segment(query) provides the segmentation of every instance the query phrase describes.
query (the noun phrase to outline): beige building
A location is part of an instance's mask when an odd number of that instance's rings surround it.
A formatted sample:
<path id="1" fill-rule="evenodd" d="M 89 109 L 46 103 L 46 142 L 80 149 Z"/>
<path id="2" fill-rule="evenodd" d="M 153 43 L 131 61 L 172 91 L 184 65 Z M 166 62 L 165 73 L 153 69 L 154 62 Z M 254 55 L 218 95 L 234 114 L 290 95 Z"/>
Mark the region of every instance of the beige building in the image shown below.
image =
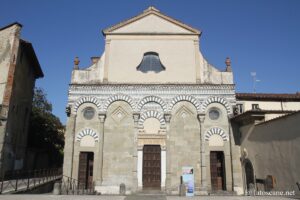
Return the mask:
<path id="1" fill-rule="evenodd" d="M 150 188 L 156 188 L 168 194 L 178 194 L 183 167 L 193 167 L 196 194 L 205 194 L 223 191 L 230 193 L 243 194 L 243 188 L 242 169 L 240 159 L 240 146 L 235 144 L 230 119 L 233 114 L 233 107 L 236 103 L 234 82 L 229 59 L 226 59 L 224 70 L 220 70 L 208 63 L 201 53 L 199 45 L 201 31 L 167 16 L 152 6 L 139 15 L 104 30 L 105 49 L 100 57 L 92 57 L 92 64 L 85 68 L 79 68 L 79 59 L 75 58 L 69 90 L 67 111 L 68 117 L 66 128 L 64 162 L 63 171 L 65 176 L 71 177 L 79 181 L 84 187 L 88 188 L 95 184 L 95 189 L 103 194 L 118 194 L 120 185 L 125 184 L 127 194 Z"/>
<path id="2" fill-rule="evenodd" d="M 276 191 L 284 192 L 284 195 L 300 195 L 300 183 L 299 158 L 300 150 L 299 146 L 300 142 L 300 128 L 299 124 L 300 120 L 300 94 L 254 94 L 238 93 L 236 96 L 237 99 L 236 116 L 232 117 L 231 120 L 234 133 L 235 143 L 241 147 L 241 161 L 243 172 L 244 190 L 250 192 L 257 191 Z"/>
<path id="3" fill-rule="evenodd" d="M 43 77 L 43 73 L 31 43 L 24 40 L 20 39 L 20 33 L 22 25 L 18 23 L 14 23 L 0 29 L 0 140 L 1 172 L 4 172 L 8 170 L 14 170 L 23 169 L 25 162 L 27 139 L 27 131 L 33 95 L 33 89 L 37 78 Z"/>

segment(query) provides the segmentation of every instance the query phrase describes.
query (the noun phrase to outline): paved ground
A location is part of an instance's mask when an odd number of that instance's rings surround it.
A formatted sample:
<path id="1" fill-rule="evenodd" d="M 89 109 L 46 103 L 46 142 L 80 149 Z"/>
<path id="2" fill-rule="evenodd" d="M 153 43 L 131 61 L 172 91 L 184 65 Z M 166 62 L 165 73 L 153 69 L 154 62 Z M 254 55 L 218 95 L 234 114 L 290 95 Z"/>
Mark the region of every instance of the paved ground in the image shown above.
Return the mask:
<path id="1" fill-rule="evenodd" d="M 67 195 L 0 195 L 0 200 L 55 200 L 274 200 L 272 199 L 279 200 L 291 200 L 291 198 L 275 196 L 271 197 L 266 197 L 258 196 L 254 197 L 246 196 L 205 196 L 189 197 L 167 196 L 125 196 L 127 197 L 121 196 L 94 196 L 84 195 L 86 196 L 74 195 L 76 196 L 71 195 L 65 196 Z"/>

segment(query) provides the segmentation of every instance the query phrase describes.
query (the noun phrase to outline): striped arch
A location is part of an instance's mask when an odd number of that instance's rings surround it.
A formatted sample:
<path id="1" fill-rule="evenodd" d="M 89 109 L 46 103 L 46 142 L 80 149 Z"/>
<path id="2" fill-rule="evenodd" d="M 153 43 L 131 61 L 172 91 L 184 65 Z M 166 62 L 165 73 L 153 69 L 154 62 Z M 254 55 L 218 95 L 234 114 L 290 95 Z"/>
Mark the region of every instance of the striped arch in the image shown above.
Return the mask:
<path id="1" fill-rule="evenodd" d="M 227 101 L 227 100 L 221 97 L 215 96 L 211 97 L 210 97 L 205 100 L 201 105 L 201 111 L 204 112 L 205 112 L 206 109 L 209 104 L 214 103 L 219 103 L 223 105 L 224 105 L 224 106 L 226 109 L 228 114 L 230 114 L 232 112 L 228 102 Z"/>
<path id="2" fill-rule="evenodd" d="M 106 111 L 107 111 L 107 110 L 110 105 L 111 104 L 116 101 L 120 101 L 119 100 L 127 102 L 131 107 L 133 110 L 134 108 L 134 104 L 132 98 L 130 96 L 123 94 L 116 94 L 111 96 L 110 96 L 105 103 L 104 106 L 103 110 Z"/>
<path id="3" fill-rule="evenodd" d="M 166 111 L 167 113 L 167 106 L 165 102 L 159 97 L 155 96 L 147 96 L 145 97 L 141 100 L 140 101 L 137 106 L 137 111 L 141 111 L 142 107 L 146 104 L 150 102 L 154 102 L 160 105 L 165 113 Z"/>
<path id="4" fill-rule="evenodd" d="M 169 106 L 169 111 L 171 111 L 175 104 L 181 101 L 187 101 L 193 104 L 196 108 L 197 112 L 200 112 L 200 105 L 196 98 L 190 95 L 178 95 L 180 96 L 175 96 L 177 97 L 173 98 Z"/>
<path id="5" fill-rule="evenodd" d="M 149 118 L 154 118 L 158 119 L 161 125 L 161 126 L 165 126 L 166 123 L 164 118 L 163 115 L 156 111 L 150 110 L 152 111 L 148 111 L 142 114 L 139 120 L 138 124 L 139 126 L 143 126 L 144 121 Z"/>
<path id="6" fill-rule="evenodd" d="M 76 141 L 80 142 L 83 137 L 86 136 L 90 136 L 94 138 L 95 142 L 98 142 L 99 140 L 99 136 L 94 130 L 90 129 L 85 129 L 83 130 L 77 134 L 76 139 Z"/>
<path id="7" fill-rule="evenodd" d="M 224 130 L 220 128 L 216 127 L 210 129 L 205 133 L 204 137 L 206 141 L 209 141 L 209 139 L 212 135 L 216 134 L 222 137 L 223 141 L 229 141 L 228 134 L 226 134 Z"/>
<path id="8" fill-rule="evenodd" d="M 87 97 L 82 97 L 75 102 L 74 109 L 75 115 L 77 112 L 77 111 L 81 104 L 89 102 L 90 103 L 92 103 L 96 105 L 99 111 L 101 109 L 101 105 L 99 100 L 95 97 L 91 96 L 85 96 Z"/>

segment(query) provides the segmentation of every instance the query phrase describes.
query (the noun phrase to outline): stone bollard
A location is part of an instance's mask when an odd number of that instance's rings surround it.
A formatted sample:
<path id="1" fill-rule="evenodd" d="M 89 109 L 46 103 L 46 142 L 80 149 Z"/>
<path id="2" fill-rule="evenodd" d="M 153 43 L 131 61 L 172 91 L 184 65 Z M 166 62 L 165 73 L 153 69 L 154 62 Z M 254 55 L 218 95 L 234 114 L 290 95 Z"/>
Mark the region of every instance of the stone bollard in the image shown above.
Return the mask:
<path id="1" fill-rule="evenodd" d="M 53 194 L 56 195 L 60 195 L 61 193 L 61 182 L 60 181 L 56 181 L 54 184 L 53 189 Z"/>
<path id="2" fill-rule="evenodd" d="M 119 194 L 121 195 L 125 195 L 126 193 L 126 187 L 124 183 L 121 183 L 120 185 L 120 189 Z"/>

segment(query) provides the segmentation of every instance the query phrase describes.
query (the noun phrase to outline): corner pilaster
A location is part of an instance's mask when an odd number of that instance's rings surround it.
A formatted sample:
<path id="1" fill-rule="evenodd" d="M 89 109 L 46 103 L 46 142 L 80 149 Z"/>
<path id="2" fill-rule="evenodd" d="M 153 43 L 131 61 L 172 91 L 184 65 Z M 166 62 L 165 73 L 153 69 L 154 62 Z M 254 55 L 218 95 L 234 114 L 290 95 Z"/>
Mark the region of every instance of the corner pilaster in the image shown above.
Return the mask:
<path id="1" fill-rule="evenodd" d="M 69 107 L 67 107 L 66 112 L 68 117 L 67 119 L 65 137 L 64 158 L 63 171 L 63 175 L 67 176 L 72 178 L 73 172 L 73 168 L 74 150 L 74 143 L 75 135 L 76 117 L 78 115 L 74 114 L 71 114 L 71 112 L 68 112 L 72 109 Z"/>
<path id="2" fill-rule="evenodd" d="M 140 113 L 136 112 L 133 113 L 134 127 L 134 140 L 133 159 L 133 181 L 132 179 L 133 183 L 132 190 L 133 192 L 137 191 L 138 188 L 141 188 L 142 184 L 142 150 L 141 152 L 138 146 L 138 122 L 140 118 Z"/>
<path id="3" fill-rule="evenodd" d="M 170 113 L 166 113 L 165 112 L 164 117 L 166 124 L 166 147 L 165 151 L 166 159 L 165 167 L 166 169 L 165 186 L 166 192 L 169 192 L 167 191 L 171 186 L 171 175 L 172 173 L 171 168 L 170 151 L 169 153 L 170 148 L 170 144 L 168 140 L 169 140 L 170 128 L 171 115 Z"/>

